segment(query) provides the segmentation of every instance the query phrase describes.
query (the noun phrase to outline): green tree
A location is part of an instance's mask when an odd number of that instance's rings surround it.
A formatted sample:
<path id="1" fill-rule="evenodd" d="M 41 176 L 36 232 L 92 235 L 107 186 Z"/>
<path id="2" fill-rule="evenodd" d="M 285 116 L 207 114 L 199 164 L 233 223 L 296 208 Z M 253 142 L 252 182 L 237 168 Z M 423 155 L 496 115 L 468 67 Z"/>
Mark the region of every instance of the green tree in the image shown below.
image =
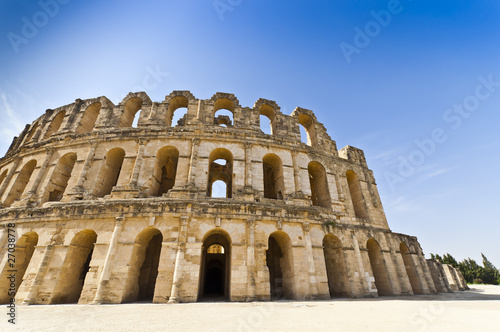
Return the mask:
<path id="1" fill-rule="evenodd" d="M 454 258 L 448 253 L 444 255 L 443 256 L 443 262 L 444 264 L 448 264 L 456 268 L 458 268 L 458 263 L 455 258 Z"/>
<path id="2" fill-rule="evenodd" d="M 463 260 L 463 261 L 459 263 L 459 268 L 467 283 L 473 283 L 474 280 L 479 278 L 482 272 L 483 268 L 484 267 L 479 266 L 475 260 L 468 258 Z"/>
<path id="3" fill-rule="evenodd" d="M 481 253 L 484 269 L 483 267 L 482 272 L 481 279 L 482 279 L 484 283 L 491 284 L 498 284 L 498 283 L 500 276 L 499 270 L 487 259 L 483 253 Z"/>

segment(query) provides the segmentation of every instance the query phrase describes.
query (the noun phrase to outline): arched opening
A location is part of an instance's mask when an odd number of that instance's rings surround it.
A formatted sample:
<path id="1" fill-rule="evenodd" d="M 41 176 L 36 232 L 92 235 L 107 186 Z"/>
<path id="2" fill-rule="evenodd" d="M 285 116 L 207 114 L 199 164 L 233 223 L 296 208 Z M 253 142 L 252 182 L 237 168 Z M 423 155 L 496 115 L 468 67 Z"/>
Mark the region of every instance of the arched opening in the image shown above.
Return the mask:
<path id="1" fill-rule="evenodd" d="M 220 180 L 218 180 L 213 182 L 212 187 L 211 196 L 209 197 L 216 198 L 227 198 L 227 185 L 224 181 Z"/>
<path id="2" fill-rule="evenodd" d="M 215 150 L 210 154 L 209 161 L 209 169 L 207 193 L 207 197 L 214 197 L 213 187 L 214 183 L 219 180 L 225 183 L 226 187 L 226 194 L 224 197 L 228 198 L 232 198 L 232 188 L 233 166 L 233 157 L 230 151 L 220 148 Z"/>
<path id="3" fill-rule="evenodd" d="M 277 155 L 273 154 L 266 154 L 263 158 L 263 166 L 264 194 L 264 198 L 277 199 L 283 199 L 284 193 L 284 189 L 283 166 L 281 160 Z"/>
<path id="4" fill-rule="evenodd" d="M 349 286 L 349 280 L 347 276 L 347 272 L 342 244 L 339 238 L 331 234 L 327 234 L 323 240 L 323 247 L 330 295 L 332 297 L 348 297 L 350 293 Z"/>
<path id="5" fill-rule="evenodd" d="M 314 161 L 309 163 L 308 168 L 309 176 L 311 191 L 311 196 L 312 202 L 314 206 L 321 206 L 327 208 L 331 208 L 331 199 L 329 190 L 328 185 L 327 177 L 325 168 L 321 164 Z"/>
<path id="6" fill-rule="evenodd" d="M 131 127 L 134 125 L 134 121 L 136 117 L 136 114 L 140 111 L 142 107 L 143 101 L 142 99 L 138 97 L 133 97 L 135 98 L 131 98 L 126 102 L 119 126 L 120 127 L 124 128 Z"/>
<path id="7" fill-rule="evenodd" d="M 0 303 L 3 304 L 10 303 L 10 299 L 12 296 L 8 294 L 11 290 L 11 283 L 14 282 L 14 288 L 16 293 L 23 280 L 24 275 L 27 269 L 35 249 L 35 247 L 38 243 L 38 234 L 35 232 L 27 232 L 20 237 L 17 241 L 13 252 L 8 251 L 12 256 L 8 257 L 7 263 L 4 267 L 0 276 Z M 11 281 L 10 277 L 13 273 L 14 270 L 15 279 Z M 10 262 L 14 264 L 14 266 L 10 266 Z"/>
<path id="8" fill-rule="evenodd" d="M 406 271 L 414 294 L 423 294 L 422 286 L 419 280 L 415 265 L 408 247 L 404 242 L 401 242 L 400 247 L 401 254 L 403 259 Z"/>
<path id="9" fill-rule="evenodd" d="M 166 126 L 168 127 L 172 126 L 173 127 L 178 125 L 181 126 L 185 125 L 188 105 L 189 105 L 189 101 L 187 97 L 183 96 L 176 96 L 171 99 L 167 110 L 166 121 Z"/>
<path id="10" fill-rule="evenodd" d="M 93 251 L 97 238 L 96 232 L 90 229 L 86 229 L 77 233 L 73 238 L 68 248 L 57 283 L 50 301 L 51 304 L 60 304 L 77 303 L 80 297 L 84 284 L 86 276 L 89 270 Z"/>
<path id="11" fill-rule="evenodd" d="M 179 152 L 176 148 L 171 146 L 167 146 L 159 150 L 156 156 L 157 161 L 153 173 L 152 187 L 150 192 L 152 196 L 161 196 L 166 193 L 174 187 L 175 183 L 178 162 L 179 156 Z"/>
<path id="12" fill-rule="evenodd" d="M 375 281 L 375 284 L 378 291 L 378 296 L 384 296 L 393 295 L 392 287 L 390 282 L 380 246 L 373 238 L 370 238 L 367 243 L 367 247 L 370 261 Z"/>
<path id="13" fill-rule="evenodd" d="M 233 102 L 229 99 L 225 98 L 220 98 L 215 101 L 214 106 L 214 124 L 225 127 L 230 127 L 234 125 L 233 117 L 234 113 L 235 106 Z"/>
<path id="14" fill-rule="evenodd" d="M 274 108 L 269 105 L 265 104 L 261 105 L 259 110 L 260 118 L 259 116 L 260 123 L 260 127 L 261 129 L 265 134 L 274 135 L 276 134 L 276 113 L 274 109 Z"/>
<path id="15" fill-rule="evenodd" d="M 135 241 L 134 250 L 130 264 L 131 265 L 129 279 L 131 281 L 128 295 L 124 296 L 127 302 L 141 301 L 152 302 L 157 278 L 163 237 L 162 233 L 157 228 L 149 227 L 139 233 Z"/>
<path id="16" fill-rule="evenodd" d="M 34 124 L 26 137 L 27 138 L 23 141 L 26 143 L 29 143 L 31 141 L 39 126 L 39 124 L 38 122 Z"/>
<path id="17" fill-rule="evenodd" d="M 202 256 L 200 274 L 200 280 L 198 301 L 227 301 L 230 297 L 229 293 L 230 281 L 230 261 L 231 241 L 229 235 L 223 231 L 217 230 L 211 232 L 205 236 L 202 247 Z"/>
<path id="18" fill-rule="evenodd" d="M 266 264 L 269 270 L 270 289 L 271 293 L 270 295 L 272 300 L 277 300 L 285 298 L 290 299 L 294 299 L 294 282 L 293 259 L 291 244 L 291 240 L 287 234 L 281 231 L 276 231 L 269 236 L 268 243 L 268 248 L 266 251 Z"/>
<path id="19" fill-rule="evenodd" d="M 87 108 L 81 118 L 78 126 L 76 132 L 76 134 L 81 134 L 91 132 L 94 128 L 101 109 L 101 103 L 97 102 L 96 102 L 87 107 Z"/>
<path id="20" fill-rule="evenodd" d="M 54 134 L 59 131 L 60 128 L 66 114 L 66 112 L 64 111 L 60 111 L 54 118 L 48 128 L 45 134 L 43 140 L 47 139 Z"/>
<path id="21" fill-rule="evenodd" d="M 362 192 L 359 178 L 355 172 L 349 170 L 346 173 L 347 180 L 350 194 L 355 214 L 356 217 L 361 218 L 368 218 L 368 214 L 366 208 Z"/>
<path id="22" fill-rule="evenodd" d="M 117 185 L 125 155 L 125 151 L 120 148 L 115 148 L 108 151 L 102 163 L 96 182 L 94 189 L 94 196 L 99 197 L 103 197 L 111 193 L 113 187 Z"/>
<path id="23" fill-rule="evenodd" d="M 58 162 L 53 172 L 50 180 L 47 186 L 45 194 L 43 198 L 44 201 L 60 201 L 62 198 L 65 191 L 73 169 L 77 159 L 76 153 L 69 153 L 61 157 Z"/>
<path id="24" fill-rule="evenodd" d="M 302 113 L 301 112 L 298 116 L 299 123 L 303 128 L 305 132 L 306 140 L 306 144 L 310 146 L 314 146 L 317 144 L 317 140 L 314 121 L 312 117 L 306 114 Z"/>
<path id="25" fill-rule="evenodd" d="M 36 160 L 31 160 L 25 164 L 19 173 L 8 195 L 4 202 L 4 206 L 9 206 L 16 200 L 20 198 L 30 180 L 32 174 L 37 164 Z"/>

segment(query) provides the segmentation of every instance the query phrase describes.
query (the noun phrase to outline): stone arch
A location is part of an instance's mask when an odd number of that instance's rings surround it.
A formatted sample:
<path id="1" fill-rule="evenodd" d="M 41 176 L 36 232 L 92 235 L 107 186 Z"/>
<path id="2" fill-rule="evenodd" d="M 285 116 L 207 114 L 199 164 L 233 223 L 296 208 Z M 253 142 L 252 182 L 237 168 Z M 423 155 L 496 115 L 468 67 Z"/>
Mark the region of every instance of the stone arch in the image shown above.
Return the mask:
<path id="1" fill-rule="evenodd" d="M 283 199 L 285 189 L 284 186 L 283 167 L 281 159 L 277 155 L 270 153 L 272 154 L 266 154 L 263 158 L 263 170 L 264 192 L 264 198 L 277 199 Z"/>
<path id="2" fill-rule="evenodd" d="M 0 303 L 5 304 L 10 302 L 9 288 L 11 288 L 11 280 L 7 278 L 13 273 L 9 270 L 16 270 L 15 275 L 14 286 L 16 293 L 21 284 L 25 273 L 27 269 L 35 249 L 35 247 L 38 243 L 38 233 L 31 231 L 22 235 L 17 241 L 14 248 L 9 248 L 6 255 L 9 253 L 15 257 L 15 261 L 6 259 L 7 264 L 3 268 L 2 272 L 0 275 Z M 14 268 L 10 267 L 8 263 L 15 263 Z"/>
<path id="3" fill-rule="evenodd" d="M 228 127 L 235 125 L 236 114 L 235 113 L 236 108 L 239 107 L 239 102 L 233 94 L 223 93 L 217 92 L 211 99 L 214 105 L 213 110 L 213 117 L 215 125 L 224 125 Z M 231 115 L 231 116 L 224 115 L 216 117 L 216 113 L 221 110 L 227 110 Z M 231 121 L 231 117 L 232 116 L 232 123 Z"/>
<path id="4" fill-rule="evenodd" d="M 132 127 L 135 118 L 138 112 L 142 109 L 143 103 L 143 99 L 139 97 L 132 97 L 127 100 L 124 105 L 123 113 L 120 122 L 119 127 L 125 128 L 130 127 Z"/>
<path id="5" fill-rule="evenodd" d="M 187 108 L 189 104 L 189 100 L 186 96 L 180 95 L 171 98 L 168 105 L 166 117 L 166 126 L 168 127 L 173 126 L 177 125 L 172 123 L 175 111 L 180 108 Z"/>
<path id="6" fill-rule="evenodd" d="M 423 290 L 422 285 L 419 279 L 417 271 L 409 249 L 407 245 L 403 241 L 400 244 L 400 250 L 404 263 L 407 274 L 414 294 L 424 294 Z"/>
<path id="7" fill-rule="evenodd" d="M 297 118 L 300 126 L 301 125 L 305 129 L 307 136 L 307 145 L 312 146 L 316 146 L 317 144 L 316 126 L 314 117 L 305 110 L 300 109 L 298 113 Z"/>
<path id="8" fill-rule="evenodd" d="M 97 177 L 95 187 L 94 185 L 93 195 L 97 197 L 103 197 L 111 193 L 112 189 L 117 184 L 121 171 L 122 166 L 125 156 L 125 151 L 120 148 L 113 148 L 107 152 L 103 160 Z"/>
<path id="9" fill-rule="evenodd" d="M 322 164 L 315 161 L 311 161 L 308 165 L 308 169 L 311 191 L 311 196 L 312 202 L 314 206 L 321 206 L 327 208 L 331 208 L 331 198 L 328 186 L 328 183 L 326 171 Z"/>
<path id="10" fill-rule="evenodd" d="M 86 276 L 89 270 L 95 244 L 97 240 L 97 233 L 90 229 L 86 229 L 77 233 L 73 238 L 67 250 L 57 283 L 55 287 L 50 300 L 50 304 L 54 304 L 77 303 L 80 297 L 84 284 Z"/>
<path id="11" fill-rule="evenodd" d="M 340 239 L 332 234 L 327 234 L 323 240 L 323 246 L 326 269 L 330 294 L 331 297 L 347 297 L 350 295 L 349 282 L 343 249 Z"/>
<path id="12" fill-rule="evenodd" d="M 369 258 L 375 281 L 375 283 L 379 296 L 393 295 L 392 285 L 389 278 L 382 251 L 380 246 L 377 241 L 371 238 L 367 242 L 367 246 Z"/>
<path id="13" fill-rule="evenodd" d="M 132 254 L 131 260 L 129 264 L 130 268 L 127 280 L 127 286 L 125 290 L 124 302 L 145 301 L 153 301 L 154 293 L 156 282 L 163 238 L 163 234 L 156 228 L 152 227 L 147 227 L 138 234 L 135 240 L 134 247 Z"/>
<path id="14" fill-rule="evenodd" d="M 226 198 L 232 198 L 233 166 L 233 157 L 232 153 L 228 150 L 223 148 L 217 148 L 211 152 L 209 159 L 209 168 L 208 177 L 207 196 L 212 198 L 212 189 L 214 181 L 220 180 L 226 183 Z M 218 160 L 225 160 L 225 164 L 219 163 Z"/>
<path id="15" fill-rule="evenodd" d="M 255 105 L 259 112 L 259 115 L 267 118 L 269 121 L 270 131 L 271 135 L 276 135 L 276 115 L 279 108 L 274 102 L 259 99 Z M 260 123 L 262 120 L 262 117 L 259 120 Z M 261 127 L 262 127 L 262 123 L 261 122 Z"/>
<path id="16" fill-rule="evenodd" d="M 58 132 L 61 126 L 63 121 L 66 114 L 66 112 L 64 111 L 59 111 L 54 117 L 45 133 L 43 140 L 44 138 L 44 140 L 49 138 L 54 134 Z"/>
<path id="17" fill-rule="evenodd" d="M 201 265 L 200 271 L 198 300 L 230 300 L 231 243 L 232 243 L 230 235 L 225 231 L 221 229 L 215 229 L 206 233 L 203 239 Z"/>
<path id="18" fill-rule="evenodd" d="M 156 163 L 153 171 L 152 182 L 150 193 L 151 196 L 161 196 L 168 191 L 174 187 L 175 183 L 178 162 L 179 156 L 179 152 L 176 147 L 171 146 L 167 146 L 162 148 L 157 152 L 156 159 Z"/>
<path id="19" fill-rule="evenodd" d="M 289 299 L 294 299 L 295 295 L 295 284 L 292 245 L 290 237 L 284 231 L 275 231 L 268 237 L 268 248 L 266 251 L 266 264 L 269 270 L 269 275 L 271 295 L 271 299 L 274 300 L 286 298 Z"/>
<path id="20" fill-rule="evenodd" d="M 94 102 L 86 108 L 79 122 L 78 126 L 76 130 L 76 134 L 81 134 L 91 132 L 94 128 L 102 106 L 101 102 Z"/>
<path id="21" fill-rule="evenodd" d="M 4 206 L 9 206 L 16 200 L 20 198 L 29 182 L 33 172 L 37 164 L 37 161 L 33 159 L 26 163 L 21 170 L 18 175 L 8 195 L 4 202 Z"/>
<path id="22" fill-rule="evenodd" d="M 67 186 L 68 182 L 70 178 L 75 164 L 77 159 L 77 154 L 72 152 L 66 154 L 60 158 L 55 167 L 42 199 L 44 201 L 60 201 L 62 198 Z"/>
<path id="23" fill-rule="evenodd" d="M 27 144 L 28 143 L 31 141 L 39 126 L 39 122 L 38 121 L 34 123 L 34 124 L 29 131 L 24 142 L 25 143 Z"/>
<path id="24" fill-rule="evenodd" d="M 347 170 L 346 174 L 348 185 L 349 190 L 355 214 L 356 217 L 361 218 L 369 218 L 367 211 L 365 203 L 363 196 L 359 178 L 356 173 L 351 170 Z"/>

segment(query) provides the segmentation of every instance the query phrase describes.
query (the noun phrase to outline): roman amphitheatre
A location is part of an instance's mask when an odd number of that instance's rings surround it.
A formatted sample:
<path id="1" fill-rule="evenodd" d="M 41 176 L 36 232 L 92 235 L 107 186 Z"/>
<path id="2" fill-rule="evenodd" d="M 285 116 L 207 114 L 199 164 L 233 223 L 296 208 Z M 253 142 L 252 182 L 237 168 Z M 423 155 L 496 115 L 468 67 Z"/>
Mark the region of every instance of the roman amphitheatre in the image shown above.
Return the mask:
<path id="1" fill-rule="evenodd" d="M 174 91 L 161 102 L 152 102 L 145 92 L 131 93 L 116 106 L 105 97 L 83 100 L 47 111 L 25 128 L 0 161 L 1 288 L 0 303 L 10 303 L 13 297 L 7 290 L 15 288 L 15 304 L 77 304 L 167 303 L 215 301 L 236 302 L 280 300 L 315 300 L 427 294 L 458 291 L 468 288 L 459 271 L 450 266 L 425 259 L 416 237 L 392 232 L 386 219 L 373 173 L 368 167 L 362 150 L 349 146 L 339 149 L 312 111 L 298 107 L 289 115 L 283 114 L 276 102 L 259 98 L 252 107 L 243 107 L 233 94 L 217 93 L 210 99 L 197 99 L 188 91 Z M 225 188 L 224 195 L 215 196 L 213 189 L 216 184 Z M 187 113 L 173 124 L 174 114 L 182 109 Z M 301 125 L 307 134 L 307 142 L 301 142 Z M 269 132 L 261 131 L 261 119 L 265 119 Z M 9 264 L 9 253 L 15 254 L 15 267 Z M 231 116 L 217 114 L 222 110 L 230 112 Z M 7 279 L 14 271 L 15 281 Z M 15 241 L 8 235 L 15 230 Z"/>

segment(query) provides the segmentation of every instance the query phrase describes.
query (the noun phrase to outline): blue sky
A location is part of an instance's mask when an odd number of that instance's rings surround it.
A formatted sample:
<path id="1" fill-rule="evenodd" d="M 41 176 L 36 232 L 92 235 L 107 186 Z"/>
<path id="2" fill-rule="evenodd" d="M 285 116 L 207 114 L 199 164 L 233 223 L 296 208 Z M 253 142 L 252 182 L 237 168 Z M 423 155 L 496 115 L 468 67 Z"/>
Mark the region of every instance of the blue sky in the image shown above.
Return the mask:
<path id="1" fill-rule="evenodd" d="M 132 90 L 144 89 L 153 100 L 160 101 L 173 90 L 189 90 L 198 98 L 209 98 L 217 91 L 234 93 L 243 106 L 252 106 L 259 97 L 275 100 L 287 115 L 297 106 L 312 109 L 340 148 L 350 144 L 364 150 L 370 167 L 374 172 L 390 226 L 393 231 L 417 236 L 426 254 L 448 252 L 459 260 L 469 257 L 480 261 L 480 251 L 500 268 L 499 224 L 500 150 L 499 124 L 500 83 L 500 3 L 494 0 L 478 1 L 363 1 L 349 0 L 327 1 L 195 0 L 174 1 L 39 1 L 1 0 L 0 6 L 0 155 L 4 154 L 14 136 L 45 111 L 82 99 L 105 95 L 117 104 Z"/>

